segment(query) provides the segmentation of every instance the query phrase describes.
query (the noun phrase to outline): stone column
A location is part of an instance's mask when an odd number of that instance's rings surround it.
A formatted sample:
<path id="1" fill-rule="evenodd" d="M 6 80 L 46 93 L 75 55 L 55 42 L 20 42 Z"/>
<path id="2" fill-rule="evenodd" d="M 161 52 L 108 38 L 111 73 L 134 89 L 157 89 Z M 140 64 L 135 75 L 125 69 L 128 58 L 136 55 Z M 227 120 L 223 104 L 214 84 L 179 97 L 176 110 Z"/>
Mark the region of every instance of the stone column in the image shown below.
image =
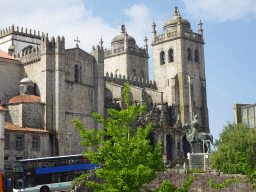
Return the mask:
<path id="1" fill-rule="evenodd" d="M 158 131 L 158 142 L 161 142 L 161 136 L 162 136 L 161 132 Z M 163 150 L 162 151 L 163 153 Z"/>
<path id="2" fill-rule="evenodd" d="M 182 135 L 180 135 L 179 139 L 180 137 L 180 157 L 183 158 L 184 158 L 183 144 Z"/>
<path id="3" fill-rule="evenodd" d="M 177 159 L 177 134 L 175 131 L 174 140 L 174 159 Z"/>
<path id="4" fill-rule="evenodd" d="M 166 132 L 165 130 L 163 134 L 164 138 L 164 150 L 163 148 L 164 152 L 164 155 L 167 155 L 167 145 L 166 136 Z"/>
<path id="5" fill-rule="evenodd" d="M 4 173 L 4 148 L 5 132 L 4 122 L 5 118 L 5 112 L 8 110 L 4 109 L 0 104 L 0 170 L 3 175 Z"/>

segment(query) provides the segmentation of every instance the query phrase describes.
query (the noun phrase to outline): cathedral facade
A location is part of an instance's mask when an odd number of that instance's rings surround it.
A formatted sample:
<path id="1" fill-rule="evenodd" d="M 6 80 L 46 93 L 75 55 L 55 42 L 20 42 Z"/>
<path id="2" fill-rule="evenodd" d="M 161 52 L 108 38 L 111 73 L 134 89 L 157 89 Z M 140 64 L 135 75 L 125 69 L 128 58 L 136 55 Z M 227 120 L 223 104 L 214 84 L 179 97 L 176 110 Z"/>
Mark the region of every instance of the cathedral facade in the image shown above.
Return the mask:
<path id="1" fill-rule="evenodd" d="M 75 128 L 72 119 L 76 118 L 83 122 L 85 131 L 94 128 L 99 131 L 105 129 L 93 119 L 92 113 L 97 112 L 106 118 L 110 117 L 107 108 L 124 109 L 124 100 L 122 94 L 124 82 L 130 82 L 130 90 L 131 103 L 139 105 L 147 104 L 148 108 L 135 123 L 134 126 L 144 126 L 149 122 L 153 122 L 153 129 L 148 138 L 154 148 L 157 142 L 162 142 L 163 148 L 162 153 L 167 156 L 167 160 L 174 160 L 178 158 L 185 158 L 190 149 L 185 132 L 181 126 L 192 121 L 192 115 L 197 113 L 200 126 L 202 131 L 209 133 L 204 58 L 204 45 L 202 25 L 200 20 L 198 33 L 194 33 L 190 28 L 190 23 L 179 15 L 179 9 L 175 6 L 174 17 L 165 22 L 163 34 L 157 35 L 155 29 L 155 23 L 152 24 L 152 36 L 154 81 L 148 80 L 148 47 L 147 40 L 145 36 L 143 48 L 138 47 L 134 38 L 128 35 L 124 25 L 121 28 L 121 33 L 112 39 L 110 49 L 103 49 L 103 43 L 102 38 L 96 47 L 93 46 L 90 54 L 80 49 L 77 44 L 75 48 L 65 49 L 65 39 L 60 37 L 48 39 L 48 34 L 20 29 L 13 26 L 0 31 L 0 90 L 0 111 L 6 122 L 2 126 L 1 147 L 8 145 L 10 149 L 4 148 L 5 163 L 15 160 L 16 155 L 24 159 L 45 156 L 76 154 L 86 151 L 87 147 L 78 144 L 81 140 L 79 130 Z M 38 136 L 44 138 L 39 140 L 38 146 L 29 135 L 37 131 Z M 202 145 L 198 144 L 195 151 L 202 152 Z M 9 124 L 21 129 L 11 129 Z M 37 151 L 33 150 L 37 145 Z"/>

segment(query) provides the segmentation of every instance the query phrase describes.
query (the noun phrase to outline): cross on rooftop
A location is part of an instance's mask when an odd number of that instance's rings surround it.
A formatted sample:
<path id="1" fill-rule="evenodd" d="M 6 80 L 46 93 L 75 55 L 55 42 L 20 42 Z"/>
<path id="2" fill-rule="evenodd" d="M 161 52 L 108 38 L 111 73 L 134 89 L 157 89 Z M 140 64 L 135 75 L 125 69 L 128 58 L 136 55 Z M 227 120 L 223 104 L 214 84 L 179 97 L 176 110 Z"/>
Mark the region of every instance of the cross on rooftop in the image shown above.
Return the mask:
<path id="1" fill-rule="evenodd" d="M 79 41 L 77 36 L 77 40 L 74 39 L 74 42 L 77 41 L 76 46 L 76 48 L 79 48 L 78 43 L 80 43 L 80 39 Z"/>

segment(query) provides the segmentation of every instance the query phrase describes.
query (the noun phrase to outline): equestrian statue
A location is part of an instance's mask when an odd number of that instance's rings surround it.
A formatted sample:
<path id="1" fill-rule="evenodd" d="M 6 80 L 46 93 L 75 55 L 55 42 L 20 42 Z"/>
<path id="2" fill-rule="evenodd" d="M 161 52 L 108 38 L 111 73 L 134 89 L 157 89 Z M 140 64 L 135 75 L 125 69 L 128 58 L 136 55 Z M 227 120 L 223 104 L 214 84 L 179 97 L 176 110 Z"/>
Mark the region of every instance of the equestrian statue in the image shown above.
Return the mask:
<path id="1" fill-rule="evenodd" d="M 189 142 L 192 152 L 193 153 L 194 151 L 192 145 L 192 143 L 197 143 L 201 141 L 202 143 L 204 139 L 205 140 L 210 140 L 212 144 L 213 142 L 213 136 L 209 133 L 207 133 L 199 132 L 199 126 L 198 117 L 196 114 L 193 118 L 193 122 L 192 120 L 191 124 L 185 124 L 183 127 L 183 129 L 185 129 L 187 141 Z M 210 149 L 209 144 L 210 143 L 206 142 L 205 143 L 207 147 L 207 152 L 205 153 L 208 153 L 209 149 Z"/>

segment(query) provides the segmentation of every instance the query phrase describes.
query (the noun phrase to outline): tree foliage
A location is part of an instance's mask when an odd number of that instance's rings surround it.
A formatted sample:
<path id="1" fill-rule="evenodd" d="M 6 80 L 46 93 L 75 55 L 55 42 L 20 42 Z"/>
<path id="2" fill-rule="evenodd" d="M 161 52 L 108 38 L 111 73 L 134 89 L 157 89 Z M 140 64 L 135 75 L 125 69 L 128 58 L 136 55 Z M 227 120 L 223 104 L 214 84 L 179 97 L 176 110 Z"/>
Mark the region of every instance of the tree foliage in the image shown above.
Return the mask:
<path id="1" fill-rule="evenodd" d="M 141 185 L 148 183 L 157 178 L 156 172 L 166 171 L 162 163 L 162 155 L 160 152 L 162 149 L 162 143 L 157 143 L 152 153 L 152 147 L 149 143 L 151 141 L 146 139 L 152 130 L 152 123 L 149 123 L 145 128 L 139 127 L 138 128 L 135 136 L 132 126 L 135 119 L 137 119 L 142 112 L 146 111 L 147 106 L 145 105 L 137 107 L 136 104 L 130 106 L 129 89 L 130 91 L 129 84 L 125 82 L 123 91 L 126 108 L 119 111 L 110 108 L 108 111 L 111 117 L 106 120 L 100 115 L 93 112 L 93 116 L 98 122 L 103 124 L 105 129 L 104 131 L 98 130 L 96 136 L 94 135 L 95 129 L 90 130 L 88 131 L 83 129 L 83 125 L 78 119 L 72 119 L 75 125 L 80 131 L 80 135 L 84 140 L 79 143 L 84 146 L 96 146 L 99 152 L 95 152 L 89 149 L 83 154 L 87 156 L 93 164 L 105 164 L 101 169 L 96 170 L 96 176 L 107 180 L 106 184 L 98 184 L 87 180 L 86 185 L 95 189 L 95 192 L 104 191 L 118 192 L 123 191 L 141 191 L 142 188 L 147 191 L 151 191 L 146 187 Z M 187 181 L 184 185 L 184 189 L 178 189 L 175 185 L 169 184 L 167 180 L 164 181 L 160 189 L 154 190 L 155 191 L 189 191 L 189 187 L 194 181 L 194 177 L 189 177 Z M 110 139 L 104 141 L 104 136 L 110 136 Z M 111 145 L 116 142 L 115 146 Z"/>
<path id="2" fill-rule="evenodd" d="M 228 125 L 224 126 L 224 130 L 220 135 L 219 141 L 217 139 L 213 145 L 218 149 L 213 151 L 210 159 L 212 163 L 212 168 L 217 168 L 223 172 L 227 174 L 244 174 L 244 171 L 241 170 L 241 165 L 238 159 L 240 158 L 235 158 L 237 153 L 243 151 L 245 156 L 247 163 L 251 170 L 255 170 L 256 166 L 256 131 L 247 127 L 245 124 L 240 124 L 236 125 L 234 124 L 228 123 Z"/>

